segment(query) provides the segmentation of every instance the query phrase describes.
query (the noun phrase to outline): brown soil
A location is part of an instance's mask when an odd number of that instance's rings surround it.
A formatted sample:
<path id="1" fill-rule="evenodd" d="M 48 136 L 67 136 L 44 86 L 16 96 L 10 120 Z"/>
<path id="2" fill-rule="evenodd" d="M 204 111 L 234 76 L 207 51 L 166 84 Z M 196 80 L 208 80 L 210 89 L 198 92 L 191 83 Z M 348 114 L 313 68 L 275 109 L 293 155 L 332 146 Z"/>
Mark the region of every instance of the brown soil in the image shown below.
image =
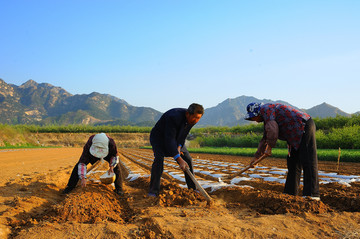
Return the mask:
<path id="1" fill-rule="evenodd" d="M 82 148 L 63 148 L 59 149 L 0 150 L 0 238 L 221 238 L 360 238 L 360 183 L 351 183 L 351 188 L 337 183 L 321 184 L 321 201 L 315 201 L 297 196 L 286 195 L 282 193 L 283 185 L 279 183 L 256 180 L 240 183 L 235 187 L 225 187 L 213 192 L 207 190 L 212 199 L 212 203 L 208 204 L 204 197 L 195 191 L 179 186 L 181 183 L 164 172 L 161 193 L 157 198 L 147 196 L 150 166 L 146 160 L 151 157 L 151 150 L 122 149 L 122 160 L 128 168 L 122 167 L 125 178 L 132 171 L 141 170 L 145 174 L 134 181 L 126 181 L 124 187 L 125 195 L 121 197 L 113 193 L 113 185 L 105 185 L 95 182 L 89 182 L 86 188 L 77 188 L 65 197 L 59 193 L 66 184 L 71 172 L 81 153 Z M 250 158 L 219 155 L 192 154 L 193 158 L 207 159 L 213 161 L 249 163 Z M 360 175 L 360 164 L 352 163 L 341 163 L 339 173 L 346 175 Z M 269 158 L 262 162 L 262 166 L 275 166 L 281 168 L 286 168 L 285 160 Z M 336 171 L 337 164 L 330 162 L 320 162 L 319 169 L 328 172 Z M 209 176 L 195 174 L 198 179 L 214 180 Z M 245 184 L 252 187 L 240 187 Z M 145 160 L 140 163 L 137 159 Z"/>

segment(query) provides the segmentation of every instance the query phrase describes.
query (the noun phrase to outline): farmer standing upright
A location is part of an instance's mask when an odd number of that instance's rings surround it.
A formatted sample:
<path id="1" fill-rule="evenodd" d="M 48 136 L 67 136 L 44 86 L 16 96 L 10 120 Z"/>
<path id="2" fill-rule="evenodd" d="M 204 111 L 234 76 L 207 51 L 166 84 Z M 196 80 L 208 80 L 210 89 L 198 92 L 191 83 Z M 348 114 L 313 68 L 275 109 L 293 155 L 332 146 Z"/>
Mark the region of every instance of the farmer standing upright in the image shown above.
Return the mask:
<path id="1" fill-rule="evenodd" d="M 288 171 L 284 191 L 285 194 L 298 195 L 299 191 L 301 173 L 303 170 L 303 196 L 309 196 L 315 200 L 320 200 L 318 173 L 318 168 L 317 149 L 315 135 L 316 128 L 314 122 L 310 116 L 306 113 L 289 106 L 282 104 L 274 104 L 250 103 L 247 107 L 247 115 L 244 119 L 259 122 L 264 122 L 264 132 L 263 137 L 259 143 L 257 151 L 254 158 L 252 159 L 251 164 L 263 154 L 271 155 L 271 150 L 275 146 L 277 139 L 286 141 L 288 145 L 288 150 L 287 163 Z"/>
<path id="2" fill-rule="evenodd" d="M 156 196 L 159 194 L 161 177 L 163 172 L 164 157 L 173 157 L 183 171 L 185 171 L 188 167 L 193 174 L 192 159 L 185 145 L 185 140 L 190 130 L 201 118 L 204 113 L 204 109 L 202 105 L 194 103 L 187 108 L 177 108 L 171 109 L 164 113 L 150 132 L 150 141 L 154 154 L 154 161 L 152 165 L 149 196 Z M 189 176 L 184 172 L 186 181 L 188 188 L 196 189 L 196 187 Z"/>
<path id="3" fill-rule="evenodd" d="M 116 176 L 115 181 L 115 192 L 119 195 L 123 195 L 122 184 L 122 177 L 119 165 L 119 161 L 117 155 L 117 148 L 114 140 L 106 135 L 105 133 L 100 133 L 95 135 L 90 136 L 86 144 L 84 145 L 82 154 L 78 162 L 74 167 L 66 187 L 62 193 L 66 194 L 72 191 L 76 186 L 80 178 L 81 181 L 81 186 L 85 188 L 86 184 L 87 164 L 91 163 L 92 165 L 99 160 L 103 159 L 109 163 L 109 173 L 115 173 Z"/>

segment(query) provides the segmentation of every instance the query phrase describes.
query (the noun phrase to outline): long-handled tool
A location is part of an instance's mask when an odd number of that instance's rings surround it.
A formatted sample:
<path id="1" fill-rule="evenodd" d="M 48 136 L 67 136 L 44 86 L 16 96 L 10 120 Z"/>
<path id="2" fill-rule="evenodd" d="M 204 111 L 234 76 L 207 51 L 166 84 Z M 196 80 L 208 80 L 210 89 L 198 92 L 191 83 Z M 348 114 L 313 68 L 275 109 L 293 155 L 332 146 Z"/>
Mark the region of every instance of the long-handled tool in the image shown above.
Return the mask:
<path id="1" fill-rule="evenodd" d="M 211 200 L 211 198 L 208 194 L 202 187 L 198 182 L 194 176 L 189 169 L 190 168 L 186 168 L 186 172 L 190 177 L 196 186 L 197 188 L 200 192 L 206 199 L 208 202 L 208 204 Z"/>
<path id="2" fill-rule="evenodd" d="M 253 165 L 256 165 L 257 164 L 268 156 L 269 156 L 268 154 L 264 154 L 262 155 L 251 164 L 246 167 L 239 172 L 226 176 L 224 179 L 231 179 L 235 177 L 240 175 L 249 169 L 253 167 Z M 221 180 L 219 177 L 219 181 Z"/>

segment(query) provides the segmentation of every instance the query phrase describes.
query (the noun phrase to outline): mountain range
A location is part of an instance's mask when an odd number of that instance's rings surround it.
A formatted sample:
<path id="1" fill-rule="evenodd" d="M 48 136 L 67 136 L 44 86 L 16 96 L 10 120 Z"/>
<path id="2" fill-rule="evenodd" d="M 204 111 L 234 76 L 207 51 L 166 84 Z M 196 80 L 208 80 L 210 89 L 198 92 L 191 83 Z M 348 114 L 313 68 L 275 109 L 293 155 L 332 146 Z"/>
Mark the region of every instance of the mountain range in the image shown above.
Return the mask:
<path id="1" fill-rule="evenodd" d="M 110 95 L 94 92 L 90 94 L 81 94 L 73 95 L 60 87 L 56 87 L 46 83 L 39 84 L 32 80 L 29 80 L 20 86 L 9 84 L 0 79 L 0 123 L 15 124 L 29 124 L 33 123 L 44 124 L 90 124 L 94 125 L 99 124 L 136 125 L 152 125 L 161 116 L 160 112 L 148 107 L 136 107 L 129 104 L 125 101 Z"/>
<path id="2" fill-rule="evenodd" d="M 153 126 L 163 113 L 149 107 L 136 107 L 131 105 L 124 100 L 107 94 L 102 94 L 95 92 L 88 94 L 79 94 L 73 95 L 60 87 L 57 87 L 47 83 L 40 83 L 30 80 L 19 86 L 8 84 L 0 78 L 0 123 L 7 124 L 39 124 L 43 125 L 50 124 L 63 124 L 117 125 Z M 240 97 L 225 100 L 214 107 L 205 109 L 205 114 L 199 122 L 197 127 L 208 126 L 231 126 L 247 124 L 250 122 L 244 120 L 247 105 L 252 102 L 275 103 L 281 103 L 291 105 L 284 101 L 274 101 L 266 99 L 259 99 L 249 96 L 238 96 Z M 315 117 L 323 118 L 326 117 L 335 117 L 336 115 L 349 116 L 351 115 L 337 108 L 326 103 L 324 103 L 308 109 L 300 109 Z"/>

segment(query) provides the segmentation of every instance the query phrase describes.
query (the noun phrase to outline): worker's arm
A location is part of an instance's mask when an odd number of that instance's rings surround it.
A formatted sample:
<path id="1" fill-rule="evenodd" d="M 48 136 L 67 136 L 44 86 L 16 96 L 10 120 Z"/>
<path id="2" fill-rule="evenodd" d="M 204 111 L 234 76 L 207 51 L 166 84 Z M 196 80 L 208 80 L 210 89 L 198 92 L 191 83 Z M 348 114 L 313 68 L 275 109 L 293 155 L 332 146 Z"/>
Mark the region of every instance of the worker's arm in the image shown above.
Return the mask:
<path id="1" fill-rule="evenodd" d="M 187 169 L 185 168 L 189 168 L 189 167 L 186 161 L 181 158 L 180 154 L 178 154 L 176 158 L 176 156 L 174 157 L 175 159 L 178 163 L 181 169 L 184 171 Z"/>
<path id="2" fill-rule="evenodd" d="M 78 166 L 78 172 L 79 178 L 81 181 L 81 186 L 84 187 L 86 186 L 86 180 L 87 168 L 85 164 L 83 163 L 79 163 Z"/>
<path id="3" fill-rule="evenodd" d="M 257 151 L 254 156 L 250 163 L 254 168 L 254 163 L 261 155 L 265 154 L 269 157 L 272 153 L 272 148 L 275 147 L 278 137 L 279 132 L 279 128 L 277 123 L 275 120 L 271 120 L 266 123 L 264 127 L 264 133 L 263 137 L 259 143 Z"/>
<path id="4" fill-rule="evenodd" d="M 266 153 L 269 157 L 272 153 L 272 148 L 274 148 L 278 139 L 279 131 L 279 127 L 276 121 L 272 120 L 266 123 L 268 124 L 265 125 L 266 137 L 266 146 L 264 151 L 265 155 Z"/>
<path id="5" fill-rule="evenodd" d="M 108 174 L 113 173 L 115 172 L 113 171 L 116 166 L 119 162 L 119 157 L 117 156 L 115 156 L 111 158 L 109 163 L 109 167 Z"/>
<path id="6" fill-rule="evenodd" d="M 189 168 L 188 164 L 180 157 L 184 154 L 181 151 L 181 149 L 182 145 L 179 145 L 177 149 L 178 150 L 178 154 L 177 154 L 173 157 L 175 161 L 179 164 L 180 168 L 184 171 L 187 169 L 185 168 Z"/>

